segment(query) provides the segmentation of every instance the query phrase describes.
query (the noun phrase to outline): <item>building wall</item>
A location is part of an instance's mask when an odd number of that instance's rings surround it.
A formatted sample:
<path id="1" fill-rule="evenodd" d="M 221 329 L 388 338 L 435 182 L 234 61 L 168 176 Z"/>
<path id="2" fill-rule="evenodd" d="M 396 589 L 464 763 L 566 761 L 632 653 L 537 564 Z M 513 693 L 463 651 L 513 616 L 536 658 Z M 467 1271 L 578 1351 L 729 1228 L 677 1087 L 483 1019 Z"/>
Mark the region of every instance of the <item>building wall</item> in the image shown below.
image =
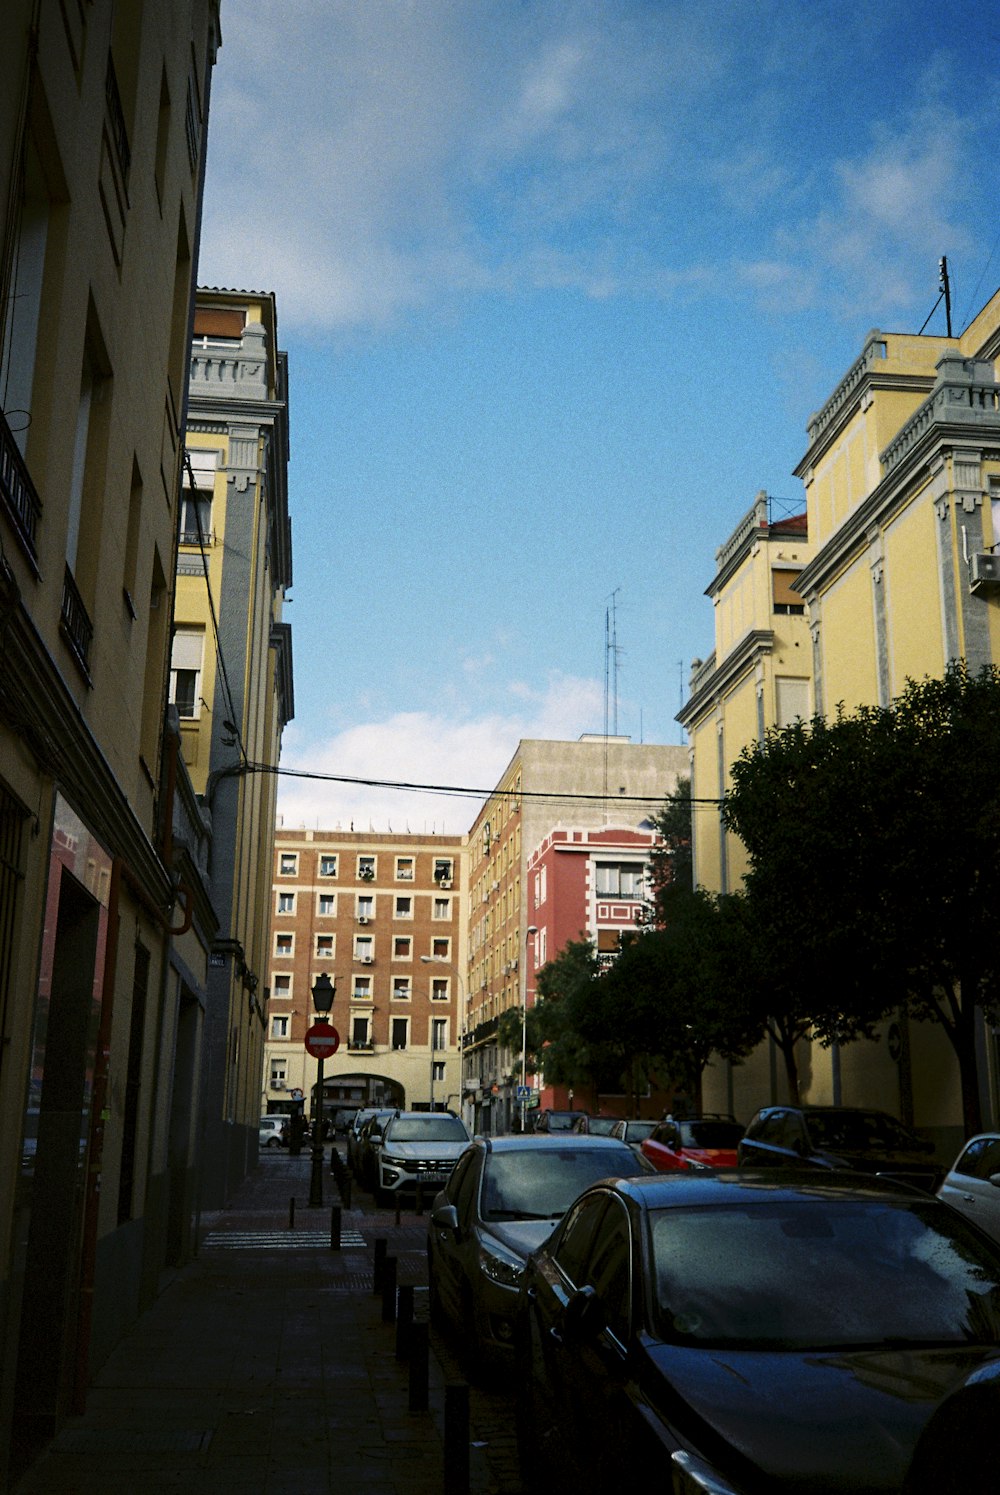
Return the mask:
<path id="1" fill-rule="evenodd" d="M 194 257 L 197 250 L 210 79 L 220 32 L 214 0 L 153 0 L 139 7 L 12 0 L 0 8 L 0 498 L 0 607 L 4 616 L 4 664 L 0 676 L 0 821 L 4 843 L 0 898 L 0 1468 L 18 1472 L 84 1393 L 89 1374 L 146 1298 L 168 1251 L 160 1225 L 162 1141 L 174 1107 L 169 985 L 174 859 L 165 825 L 170 813 L 162 750 L 179 462 Z"/>
<path id="2" fill-rule="evenodd" d="M 305 1052 L 303 1036 L 315 1018 L 310 993 L 319 975 L 327 973 L 337 990 L 330 1018 L 342 1041 L 337 1054 L 323 1062 L 326 1104 L 393 1103 L 407 1108 L 458 1107 L 465 932 L 464 903 L 464 837 L 279 829 L 273 840 L 272 938 L 269 962 L 268 1032 L 260 1104 L 261 1114 L 302 1108 L 312 1114 L 318 1063 Z"/>
<path id="3" fill-rule="evenodd" d="M 204 1153 L 199 1199 L 205 1208 L 223 1204 L 255 1161 L 266 1026 L 266 991 L 270 959 L 271 853 L 276 817 L 276 776 L 246 769 L 246 765 L 278 765 L 282 730 L 293 713 L 290 629 L 281 621 L 284 595 L 292 577 L 287 485 L 288 442 L 287 363 L 279 348 L 274 297 L 268 294 L 200 289 L 197 298 L 191 354 L 186 478 L 178 558 L 170 696 L 180 711 L 184 759 L 212 822 L 212 900 L 220 925 L 209 970 L 209 999 L 205 1026 Z"/>

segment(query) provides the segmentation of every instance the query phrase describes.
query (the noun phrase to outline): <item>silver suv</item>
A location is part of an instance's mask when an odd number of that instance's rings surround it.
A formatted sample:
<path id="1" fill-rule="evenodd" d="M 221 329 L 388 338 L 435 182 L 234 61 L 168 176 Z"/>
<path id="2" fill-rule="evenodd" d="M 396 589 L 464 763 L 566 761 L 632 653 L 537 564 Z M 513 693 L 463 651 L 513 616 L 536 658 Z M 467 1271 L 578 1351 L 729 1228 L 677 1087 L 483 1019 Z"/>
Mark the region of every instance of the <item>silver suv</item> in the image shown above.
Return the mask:
<path id="1" fill-rule="evenodd" d="M 418 1186 L 427 1193 L 428 1199 L 446 1184 L 458 1158 L 473 1139 L 460 1117 L 448 1112 L 397 1112 L 386 1124 L 378 1157 L 378 1176 L 374 1193 L 377 1204 L 386 1204 L 404 1190 L 415 1190 Z"/>

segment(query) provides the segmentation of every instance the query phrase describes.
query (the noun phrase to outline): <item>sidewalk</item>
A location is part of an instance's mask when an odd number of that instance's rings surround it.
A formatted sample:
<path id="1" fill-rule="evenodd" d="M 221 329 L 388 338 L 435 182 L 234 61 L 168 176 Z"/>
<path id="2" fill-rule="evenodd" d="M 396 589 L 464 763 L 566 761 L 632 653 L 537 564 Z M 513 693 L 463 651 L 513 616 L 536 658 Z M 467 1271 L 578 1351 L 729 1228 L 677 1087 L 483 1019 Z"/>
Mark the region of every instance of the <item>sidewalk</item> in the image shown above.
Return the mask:
<path id="1" fill-rule="evenodd" d="M 340 1251 L 329 1249 L 330 1205 L 340 1200 L 328 1164 L 324 1170 L 324 1209 L 307 1209 L 310 1159 L 284 1155 L 263 1159 L 229 1210 L 202 1217 L 200 1255 L 174 1278 L 112 1354 L 89 1393 L 85 1415 L 70 1420 L 16 1489 L 16 1495 L 133 1495 L 137 1489 L 203 1495 L 324 1495 L 333 1490 L 359 1495 L 440 1495 L 444 1488 L 444 1376 L 432 1353 L 429 1366 L 429 1411 L 409 1412 L 408 1367 L 395 1359 L 395 1326 L 382 1322 L 381 1298 L 373 1295 L 373 1244 L 381 1236 L 397 1260 L 398 1283 L 415 1285 L 416 1318 L 426 1317 L 425 1221 L 406 1213 L 397 1228 L 394 1214 L 343 1210 Z M 473 1452 L 471 1489 L 479 1495 L 510 1489 L 480 1450 Z M 289 1198 L 296 1198 L 295 1231 L 289 1231 Z"/>

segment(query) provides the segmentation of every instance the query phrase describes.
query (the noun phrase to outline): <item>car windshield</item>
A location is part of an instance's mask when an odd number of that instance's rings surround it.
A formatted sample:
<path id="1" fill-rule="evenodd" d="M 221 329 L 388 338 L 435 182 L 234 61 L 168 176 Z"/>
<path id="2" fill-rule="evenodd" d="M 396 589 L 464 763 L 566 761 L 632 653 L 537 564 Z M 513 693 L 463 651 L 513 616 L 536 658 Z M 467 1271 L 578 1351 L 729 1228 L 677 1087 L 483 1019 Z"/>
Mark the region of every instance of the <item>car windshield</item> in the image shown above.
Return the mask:
<path id="1" fill-rule="evenodd" d="M 545 1125 L 549 1131 L 570 1131 L 579 1120 L 582 1113 L 578 1112 L 553 1112 L 546 1113 L 547 1118 Z"/>
<path id="2" fill-rule="evenodd" d="M 392 1122 L 386 1132 L 386 1141 L 401 1142 L 466 1142 L 470 1140 L 468 1132 L 463 1122 L 459 1118 L 450 1116 L 429 1116 L 425 1118 L 401 1118 Z"/>
<path id="3" fill-rule="evenodd" d="M 804 1117 L 808 1134 L 817 1148 L 860 1151 L 919 1150 L 921 1143 L 890 1115 L 878 1112 L 840 1112 L 832 1110 L 811 1112 Z"/>
<path id="4" fill-rule="evenodd" d="M 610 1117 L 591 1117 L 587 1123 L 587 1128 L 590 1134 L 595 1135 L 609 1136 L 613 1130 L 616 1124 L 616 1118 Z"/>
<path id="5" fill-rule="evenodd" d="M 703 1149 L 724 1150 L 734 1150 L 742 1137 L 744 1129 L 738 1123 L 715 1120 L 708 1121 L 701 1120 L 681 1123 L 682 1146 Z"/>
<path id="6" fill-rule="evenodd" d="M 581 1192 L 592 1183 L 609 1176 L 632 1176 L 646 1171 L 638 1156 L 624 1144 L 611 1148 L 575 1148 L 569 1142 L 556 1148 L 535 1148 L 491 1153 L 485 1163 L 481 1197 L 481 1218 L 488 1222 L 555 1218 L 562 1215 Z"/>
<path id="7" fill-rule="evenodd" d="M 801 1199 L 733 1206 L 662 1210 L 651 1216 L 652 1258 L 655 1264 L 655 1298 L 659 1333 L 670 1342 L 759 1349 L 824 1349 L 963 1343 L 1000 1343 L 1000 1255 L 959 1217 L 935 1203 Z"/>
<path id="8" fill-rule="evenodd" d="M 655 1121 L 637 1121 L 625 1122 L 625 1139 L 630 1143 L 640 1142 L 649 1137 L 657 1125 Z"/>

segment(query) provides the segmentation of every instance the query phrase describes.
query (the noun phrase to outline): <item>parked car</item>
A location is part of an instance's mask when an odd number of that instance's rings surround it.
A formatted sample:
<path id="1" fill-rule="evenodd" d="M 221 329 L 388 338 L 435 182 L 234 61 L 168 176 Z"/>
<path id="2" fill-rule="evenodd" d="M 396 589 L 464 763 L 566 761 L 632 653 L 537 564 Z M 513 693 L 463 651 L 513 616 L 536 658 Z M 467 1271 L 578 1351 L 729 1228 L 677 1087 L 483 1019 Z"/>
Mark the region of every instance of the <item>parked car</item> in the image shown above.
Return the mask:
<path id="1" fill-rule="evenodd" d="M 642 1143 L 647 1139 L 658 1124 L 655 1120 L 634 1118 L 628 1118 L 617 1121 L 611 1133 L 612 1137 L 623 1141 L 637 1150 L 641 1150 Z"/>
<path id="2" fill-rule="evenodd" d="M 571 1132 L 586 1113 L 579 1111 L 572 1111 L 547 1109 L 538 1111 L 535 1116 L 533 1130 L 540 1133 L 557 1132 Z"/>
<path id="3" fill-rule="evenodd" d="M 579 1118 L 574 1125 L 573 1130 L 581 1134 L 601 1136 L 611 1136 L 616 1122 L 616 1118 L 604 1116 L 591 1116 L 586 1113 L 580 1113 Z"/>
<path id="4" fill-rule="evenodd" d="M 933 1144 L 921 1138 L 888 1113 L 870 1109 L 838 1107 L 797 1107 L 787 1105 L 763 1107 L 750 1121 L 738 1149 L 738 1163 L 755 1167 L 778 1166 L 850 1169 L 904 1182 L 934 1193 L 941 1180 L 942 1170 L 932 1159 Z"/>
<path id="5" fill-rule="evenodd" d="M 657 1124 L 641 1145 L 642 1154 L 661 1172 L 735 1166 L 737 1162 L 737 1146 L 743 1134 L 743 1128 L 732 1116 L 707 1114 L 697 1118 L 667 1118 Z"/>
<path id="6" fill-rule="evenodd" d="M 888 1495 L 927 1487 L 904 1483 L 919 1439 L 923 1460 L 943 1405 L 973 1412 L 978 1380 L 1000 1376 L 1000 1250 L 979 1230 L 940 1202 L 894 1184 L 808 1170 L 781 1172 L 731 1169 L 607 1181 L 587 1190 L 524 1267 L 515 1332 L 515 1384 L 525 1392 L 517 1406 L 518 1438 L 527 1488 L 545 1490 L 664 1489 L 691 1495 Z M 974 1470 L 992 1456 L 993 1406 L 976 1439 L 951 1446 L 956 1468 L 966 1458 Z M 985 1492 L 994 1486 L 974 1476 L 938 1489 Z"/>
<path id="7" fill-rule="evenodd" d="M 385 1125 L 398 1112 L 394 1109 L 378 1109 L 366 1119 L 359 1134 L 356 1152 L 355 1174 L 364 1188 L 374 1192 L 378 1185 L 378 1154 L 381 1146 Z"/>
<path id="8" fill-rule="evenodd" d="M 386 1204 L 402 1192 L 415 1191 L 418 1186 L 427 1191 L 437 1191 L 446 1184 L 459 1157 L 471 1140 L 471 1135 L 461 1118 L 449 1112 L 397 1112 L 386 1122 L 377 1156 L 377 1177 L 374 1191 L 377 1203 Z"/>
<path id="9" fill-rule="evenodd" d="M 287 1131 L 288 1119 L 287 1115 L 273 1114 L 260 1117 L 259 1124 L 259 1147 L 276 1148 L 287 1144 Z"/>
<path id="10" fill-rule="evenodd" d="M 598 1179 L 619 1174 L 629 1176 L 649 1170 L 627 1145 L 606 1138 L 561 1134 L 478 1138 L 462 1155 L 445 1189 L 434 1199 L 428 1230 L 428 1262 L 431 1311 L 436 1316 L 447 1316 L 470 1336 L 478 1354 L 488 1358 L 509 1357 L 520 1276 L 527 1254 L 544 1240 L 581 1190 Z"/>
<path id="11" fill-rule="evenodd" d="M 393 1109 L 387 1108 L 365 1107 L 358 1110 L 348 1130 L 347 1148 L 348 1164 L 357 1179 L 361 1182 L 361 1141 L 365 1126 L 374 1117 L 378 1115 L 385 1117 L 393 1113 Z"/>
<path id="12" fill-rule="evenodd" d="M 938 1197 L 975 1222 L 995 1240 L 1000 1242 L 1000 1133 L 982 1133 L 969 1140 L 938 1188 Z"/>

